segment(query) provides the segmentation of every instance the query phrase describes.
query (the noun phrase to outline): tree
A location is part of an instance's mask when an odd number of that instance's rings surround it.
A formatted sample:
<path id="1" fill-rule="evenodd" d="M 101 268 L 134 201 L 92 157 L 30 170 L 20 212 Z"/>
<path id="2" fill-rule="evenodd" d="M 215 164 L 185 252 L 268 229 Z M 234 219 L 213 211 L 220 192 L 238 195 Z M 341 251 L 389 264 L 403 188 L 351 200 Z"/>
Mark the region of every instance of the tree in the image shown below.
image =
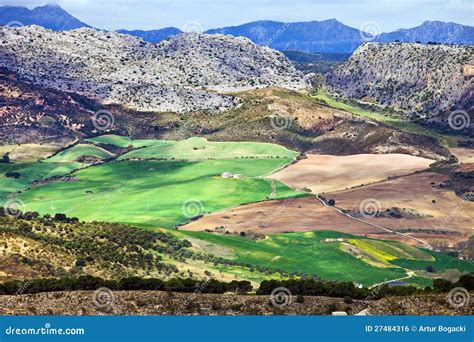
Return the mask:
<path id="1" fill-rule="evenodd" d="M 0 163 L 10 163 L 9 153 L 5 153 L 7 154 L 4 154 L 0 160 Z"/>

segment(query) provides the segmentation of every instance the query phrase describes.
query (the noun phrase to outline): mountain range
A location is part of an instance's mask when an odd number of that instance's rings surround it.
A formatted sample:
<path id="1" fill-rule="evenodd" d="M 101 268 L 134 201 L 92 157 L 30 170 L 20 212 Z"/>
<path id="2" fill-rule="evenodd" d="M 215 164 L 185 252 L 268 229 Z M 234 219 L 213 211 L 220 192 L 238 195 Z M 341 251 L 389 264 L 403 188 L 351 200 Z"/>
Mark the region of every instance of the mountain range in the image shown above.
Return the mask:
<path id="1" fill-rule="evenodd" d="M 382 33 L 376 36 L 344 24 L 334 19 L 320 21 L 298 22 L 288 23 L 264 20 L 252 22 L 237 26 L 218 28 L 209 30 L 203 33 L 212 34 L 219 33 L 228 35 L 245 37 L 259 45 L 265 45 L 281 51 L 292 50 L 311 52 L 336 53 L 352 53 L 366 40 L 377 42 L 417 42 L 426 43 L 430 42 L 448 44 L 474 44 L 474 27 L 449 22 L 433 21 L 427 21 L 414 28 L 402 29 L 387 33 Z M 30 10 L 24 7 L 5 6 L 0 8 L 0 25 L 7 25 L 11 23 L 19 23 L 25 25 L 33 24 L 57 31 L 73 29 L 90 26 L 75 18 L 57 5 L 47 5 Z M 182 33 L 180 29 L 173 27 L 146 31 L 140 30 L 118 30 L 118 32 L 139 37 L 150 43 L 157 43 L 174 35 Z"/>
<path id="2" fill-rule="evenodd" d="M 219 111 L 236 105 L 236 99 L 232 96 L 216 94 L 216 91 L 229 92 L 277 85 L 284 88 L 297 89 L 307 87 L 301 75 L 282 53 L 255 44 L 246 38 L 192 33 L 178 35 L 157 44 L 151 44 L 130 35 L 84 28 L 63 32 L 56 32 L 36 26 L 26 26 L 17 29 L 7 28 L 0 32 L 1 44 L 0 64 L 17 73 L 21 77 L 50 88 L 71 91 L 100 100 L 107 104 L 121 104 L 129 108 L 142 111 L 161 111 L 186 112 L 197 110 Z"/>

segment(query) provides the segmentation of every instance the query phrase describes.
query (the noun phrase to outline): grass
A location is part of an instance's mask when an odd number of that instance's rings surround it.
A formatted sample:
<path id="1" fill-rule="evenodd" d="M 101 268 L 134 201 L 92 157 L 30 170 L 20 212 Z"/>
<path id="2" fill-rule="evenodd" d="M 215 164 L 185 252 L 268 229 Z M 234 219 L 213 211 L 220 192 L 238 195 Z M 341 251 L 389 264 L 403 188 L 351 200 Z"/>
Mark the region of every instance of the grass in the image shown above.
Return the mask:
<path id="1" fill-rule="evenodd" d="M 5 202 L 9 194 L 18 192 L 30 187 L 33 181 L 44 179 L 51 177 L 65 175 L 83 166 L 81 163 L 74 163 L 66 162 L 62 163 L 46 162 L 35 162 L 37 163 L 13 164 L 0 164 L 0 203 Z M 5 176 L 9 172 L 19 173 L 20 177 L 17 179 Z"/>
<path id="2" fill-rule="evenodd" d="M 92 138 L 86 139 L 85 140 L 92 143 L 97 144 L 104 144 L 111 145 L 119 147 L 124 148 L 131 146 L 134 148 L 138 148 L 155 145 L 155 144 L 159 144 L 162 142 L 159 140 L 132 140 L 131 138 L 124 136 L 120 136 L 111 134 L 109 135 L 104 135 Z"/>
<path id="3" fill-rule="evenodd" d="M 279 145 L 252 143 L 214 143 L 201 138 L 193 138 L 182 141 L 148 141 L 149 147 L 141 147 L 122 156 L 121 161 L 111 161 L 86 168 L 86 164 L 74 162 L 81 156 L 94 156 L 106 160 L 112 155 L 98 146 L 83 144 L 73 146 L 44 161 L 26 165 L 8 164 L 9 171 L 19 172 L 21 177 L 15 180 L 1 176 L 0 183 L 6 190 L 0 193 L 5 198 L 10 193 L 26 189 L 35 180 L 74 172 L 75 182 L 53 182 L 28 189 L 17 196 L 25 203 L 25 210 L 53 214 L 59 212 L 88 221 L 96 220 L 125 223 L 143 227 L 163 227 L 170 228 L 187 222 L 192 218 L 201 214 L 209 213 L 238 205 L 261 201 L 271 197 L 277 199 L 303 195 L 278 182 L 261 177 L 294 160 L 298 154 Z M 108 135 L 91 139 L 95 142 L 128 146 L 133 141 L 126 137 Z M 224 179 L 220 176 L 224 172 L 244 175 L 239 179 Z M 130 158 L 152 159 L 159 158 L 170 160 L 126 160 Z M 139 145 L 146 144 L 142 140 Z"/>
<path id="4" fill-rule="evenodd" d="M 93 145 L 85 144 L 79 144 L 72 147 L 62 151 L 55 155 L 45 160 L 45 162 L 56 162 L 60 163 L 67 162 L 76 162 L 80 157 L 87 156 L 93 156 L 103 160 L 113 157 L 113 154 L 99 147 Z"/>
<path id="5" fill-rule="evenodd" d="M 196 137 L 185 140 L 179 141 L 161 141 L 161 144 L 156 144 L 150 147 L 143 148 L 132 151 L 120 157 L 119 160 L 160 158 L 165 159 L 188 160 L 193 161 L 197 160 L 216 159 L 234 159 L 241 158 L 260 159 L 271 158 L 294 159 L 299 153 L 287 149 L 279 145 L 262 143 L 242 142 L 210 142 L 203 138 Z"/>
<path id="6" fill-rule="evenodd" d="M 457 146 L 456 142 L 460 139 L 455 136 L 447 136 L 446 134 L 442 134 L 433 129 L 412 122 L 401 116 L 391 115 L 383 113 L 383 110 L 379 111 L 375 111 L 363 108 L 357 105 L 345 103 L 338 100 L 321 90 L 320 90 L 315 94 L 311 95 L 311 98 L 332 108 L 341 110 L 385 124 L 393 128 L 410 133 L 425 135 L 434 138 L 447 147 L 452 147 Z"/>
<path id="7" fill-rule="evenodd" d="M 404 277 L 407 270 L 417 270 L 419 265 L 405 263 L 405 259 L 394 259 L 390 260 L 391 267 L 375 267 L 345 252 L 340 248 L 341 242 L 325 243 L 320 241 L 329 238 L 347 238 L 369 244 L 375 249 L 380 248 L 376 254 L 381 255 L 381 261 L 385 259 L 385 249 L 390 247 L 395 251 L 399 250 L 401 244 L 396 242 L 373 240 L 341 233 L 326 231 L 272 235 L 263 240 L 252 240 L 235 236 L 219 235 L 203 232 L 178 231 L 172 233 L 180 237 L 190 237 L 232 249 L 235 256 L 234 260 L 255 266 L 259 265 L 270 268 L 283 270 L 287 272 L 303 272 L 329 280 L 348 281 L 353 281 L 367 286 L 388 280 Z M 432 263 L 437 264 L 450 260 L 458 267 L 465 271 L 473 271 L 474 267 L 466 261 L 461 261 L 440 253 L 435 253 Z M 410 256 L 414 258 L 419 255 L 426 257 L 426 251 L 408 246 L 413 250 Z M 422 285 L 424 278 L 420 278 L 412 281 Z M 421 260 L 410 260 L 423 266 L 425 261 Z M 427 285 L 431 282 L 426 280 Z"/>
<path id="8" fill-rule="evenodd" d="M 158 226 L 169 227 L 187 222 L 194 214 L 213 212 L 245 203 L 251 203 L 266 199 L 272 192 L 271 181 L 254 177 L 265 174 L 289 161 L 280 158 L 266 160 L 227 160 L 196 162 L 156 161 L 140 161 L 112 162 L 83 169 L 75 173 L 79 181 L 71 182 L 55 182 L 25 192 L 18 197 L 27 205 L 27 210 L 34 210 L 42 214 L 54 212 L 61 212 L 88 221 L 92 220 L 118 222 L 148 227 Z M 276 198 L 283 198 L 299 194 L 281 183 L 275 182 Z M 226 171 L 243 174 L 246 178 L 240 179 L 222 179 L 219 174 Z"/>
<path id="9" fill-rule="evenodd" d="M 427 250 L 423 250 L 432 256 L 434 260 L 421 260 L 403 259 L 393 260 L 392 264 L 398 265 L 409 268 L 414 269 L 421 270 L 425 270 L 428 266 L 432 266 L 437 273 L 442 273 L 450 269 L 457 269 L 461 272 L 474 272 L 474 263 L 469 261 L 461 260 L 442 253 Z"/>
<path id="10" fill-rule="evenodd" d="M 0 146 L 0 156 L 2 156 L 7 153 L 8 153 L 11 161 L 13 162 L 32 163 L 37 161 L 48 157 L 53 154 L 60 149 L 60 146 L 49 144 L 21 144 L 17 145 L 6 145 Z"/>
<path id="11" fill-rule="evenodd" d="M 333 232 L 317 232 L 295 233 L 272 235 L 263 240 L 254 240 L 231 236 L 219 235 L 202 232 L 185 232 L 180 233 L 193 238 L 200 239 L 230 248 L 234 251 L 236 261 L 249 264 L 255 266 L 259 265 L 272 269 L 278 269 L 288 272 L 304 272 L 311 275 L 315 275 L 327 280 L 350 281 L 358 282 L 365 285 L 369 285 L 386 280 L 399 278 L 405 276 L 405 270 L 398 268 L 380 268 L 374 267 L 340 250 L 340 243 L 327 244 L 320 241 L 326 238 L 334 238 L 346 235 Z"/>

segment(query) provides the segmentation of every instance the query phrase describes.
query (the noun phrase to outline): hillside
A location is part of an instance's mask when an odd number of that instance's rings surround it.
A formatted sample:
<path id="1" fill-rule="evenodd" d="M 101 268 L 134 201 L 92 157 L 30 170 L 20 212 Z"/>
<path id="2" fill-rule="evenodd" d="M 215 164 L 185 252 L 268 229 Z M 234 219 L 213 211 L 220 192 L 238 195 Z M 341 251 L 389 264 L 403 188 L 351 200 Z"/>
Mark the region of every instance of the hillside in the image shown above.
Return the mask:
<path id="1" fill-rule="evenodd" d="M 372 102 L 385 106 L 389 106 L 412 113 L 420 113 L 430 118 L 452 108 L 469 109 L 468 104 L 471 98 L 469 94 L 473 85 L 472 71 L 474 60 L 474 46 L 427 45 L 406 43 L 390 43 L 386 44 L 368 43 L 360 47 L 350 58 L 346 63 L 330 72 L 326 78 L 325 84 L 328 89 L 348 97 L 354 98 L 367 102 Z"/>
<path id="2" fill-rule="evenodd" d="M 110 128 L 117 133 L 132 134 L 143 137 L 156 134 L 155 123 L 158 119 L 154 113 L 138 112 L 117 105 L 113 105 L 105 107 L 98 102 L 82 95 L 67 91 L 49 88 L 19 79 L 17 74 L 9 71 L 5 68 L 0 68 L 0 143 L 10 145 L 32 143 L 52 143 L 63 147 L 68 145 L 78 138 L 95 134 L 100 127 L 94 117 L 100 110 L 105 110 L 104 114 L 114 118 Z M 15 149 L 22 148 L 18 145 Z"/>
<path id="3" fill-rule="evenodd" d="M 276 85 L 292 89 L 301 89 L 306 87 L 305 81 L 283 54 L 264 47 L 259 47 L 246 39 L 215 35 L 183 34 L 155 45 L 134 37 L 117 33 L 96 31 L 92 29 L 81 29 L 64 32 L 55 32 L 35 26 L 29 26 L 16 29 L 6 28 L 2 31 L 0 63 L 24 78 L 41 85 L 57 89 L 71 91 L 94 98 L 104 104 L 119 104 L 135 110 L 187 112 L 199 109 L 217 111 L 228 109 L 238 104 L 238 100 L 232 96 L 217 94 L 216 91 L 236 91 Z"/>

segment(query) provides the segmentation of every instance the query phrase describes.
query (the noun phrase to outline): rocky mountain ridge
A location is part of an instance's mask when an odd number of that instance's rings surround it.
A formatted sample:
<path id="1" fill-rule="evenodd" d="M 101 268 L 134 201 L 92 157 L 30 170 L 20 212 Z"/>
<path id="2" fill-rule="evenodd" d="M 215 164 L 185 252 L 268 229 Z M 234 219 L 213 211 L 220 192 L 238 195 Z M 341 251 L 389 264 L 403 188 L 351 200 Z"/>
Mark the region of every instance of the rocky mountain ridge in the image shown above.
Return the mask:
<path id="1" fill-rule="evenodd" d="M 404 42 L 417 42 L 426 43 L 433 42 L 447 44 L 474 44 L 474 27 L 459 24 L 451 22 L 448 23 L 440 21 L 426 21 L 416 27 L 405 29 L 401 29 L 391 32 L 383 33 L 377 36 L 374 42 L 393 42 L 397 41 Z"/>
<path id="2" fill-rule="evenodd" d="M 169 111 L 182 113 L 198 110 L 222 111 L 235 106 L 240 102 L 233 96 L 220 94 L 217 92 L 228 92 L 275 86 L 291 89 L 303 89 L 308 85 L 299 73 L 283 54 L 266 47 L 260 47 L 244 38 L 236 38 L 220 35 L 182 34 L 157 44 L 147 43 L 140 39 L 127 35 L 84 28 L 65 32 L 56 32 L 36 26 L 15 28 L 2 28 L 0 40 L 0 64 L 15 72 L 21 77 L 43 86 L 73 92 L 93 98 L 104 104 L 119 104 L 135 110 L 164 112 Z"/>
<path id="3" fill-rule="evenodd" d="M 447 111 L 458 109 L 469 110 L 469 103 L 474 83 L 474 47 L 458 45 L 427 45 L 412 43 L 367 43 L 362 46 L 351 56 L 347 62 L 330 72 L 326 77 L 325 86 L 331 91 L 366 102 L 375 103 L 385 106 L 389 106 L 412 114 L 417 113 L 422 117 L 433 118 Z"/>

